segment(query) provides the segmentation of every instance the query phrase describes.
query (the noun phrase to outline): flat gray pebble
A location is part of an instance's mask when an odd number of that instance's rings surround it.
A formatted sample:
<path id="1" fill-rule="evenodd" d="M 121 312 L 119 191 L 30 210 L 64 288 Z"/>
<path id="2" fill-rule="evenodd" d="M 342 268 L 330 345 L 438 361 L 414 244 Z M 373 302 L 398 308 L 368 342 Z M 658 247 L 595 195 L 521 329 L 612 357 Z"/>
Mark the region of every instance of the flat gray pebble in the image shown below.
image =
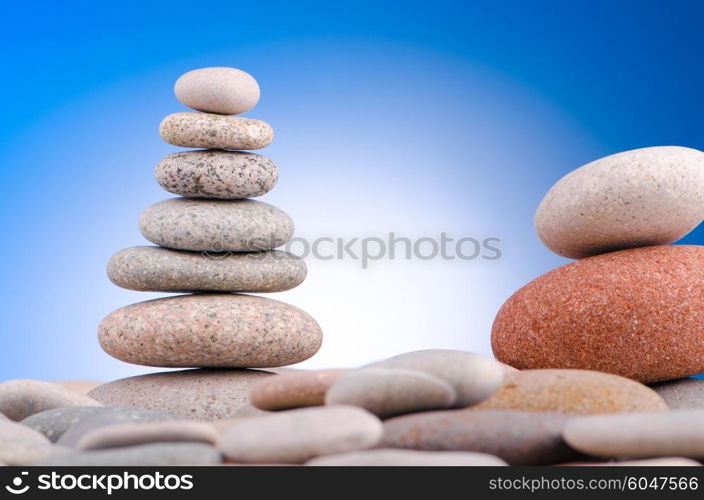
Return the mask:
<path id="1" fill-rule="evenodd" d="M 57 384 L 31 379 L 17 379 L 0 383 L 0 412 L 10 419 L 16 421 L 22 420 L 29 416 L 49 409 L 76 406 L 102 406 L 97 401 L 83 394 L 71 390 Z"/>
<path id="2" fill-rule="evenodd" d="M 371 414 L 359 408 L 350 406 L 327 406 L 291 410 L 254 418 L 244 419 L 227 428 L 220 437 L 219 448 L 230 461 L 249 463 L 302 463 L 316 456 L 344 452 L 373 447 L 379 442 L 383 431 L 381 422 Z"/>
<path id="3" fill-rule="evenodd" d="M 105 413 L 111 411 L 115 409 L 101 406 L 91 406 L 87 407 L 77 406 L 73 407 L 59 408 L 48 410 L 34 414 L 21 421 L 22 424 L 32 428 L 46 436 L 52 442 L 56 442 L 66 431 L 69 427 L 77 422 L 85 416 Z"/>
<path id="4" fill-rule="evenodd" d="M 466 351 L 435 349 L 404 353 L 385 360 L 367 365 L 363 368 L 382 368 L 409 369 L 424 372 L 446 381 L 455 389 L 457 396 L 454 406 L 459 408 L 470 406 L 486 399 L 500 388 L 504 378 L 505 369 L 501 363 L 488 357 Z"/>
<path id="5" fill-rule="evenodd" d="M 221 463 L 222 459 L 220 453 L 210 445 L 198 443 L 157 443 L 101 450 L 93 450 L 60 455 L 43 461 L 36 465 L 51 466 L 181 466 L 214 465 Z"/>
<path id="6" fill-rule="evenodd" d="M 305 262 L 299 258 L 286 252 L 274 250 L 263 252 L 208 254 L 147 246 L 124 249 L 114 255 L 110 260 L 107 267 L 108 276 L 113 283 L 123 288 L 142 291 L 181 292 L 206 291 L 217 292 L 279 292 L 291 289 L 302 283 L 306 276 L 307 270 Z"/>
<path id="7" fill-rule="evenodd" d="M 669 408 L 674 409 L 704 409 L 704 379 L 687 378 L 654 384 L 649 386 L 664 399 Z"/>
<path id="8" fill-rule="evenodd" d="M 85 415 L 80 418 L 67 429 L 57 441 L 57 444 L 71 448 L 76 448 L 84 436 L 98 429 L 109 426 L 130 423 L 164 422 L 181 419 L 162 411 L 127 408 L 105 408 L 104 411 Z"/>
<path id="9" fill-rule="evenodd" d="M 456 399 L 456 392 L 448 382 L 427 373 L 408 369 L 367 368 L 348 372 L 334 382 L 327 392 L 325 402 L 329 405 L 351 405 L 360 407 L 381 418 L 412 412 L 452 407 Z"/>

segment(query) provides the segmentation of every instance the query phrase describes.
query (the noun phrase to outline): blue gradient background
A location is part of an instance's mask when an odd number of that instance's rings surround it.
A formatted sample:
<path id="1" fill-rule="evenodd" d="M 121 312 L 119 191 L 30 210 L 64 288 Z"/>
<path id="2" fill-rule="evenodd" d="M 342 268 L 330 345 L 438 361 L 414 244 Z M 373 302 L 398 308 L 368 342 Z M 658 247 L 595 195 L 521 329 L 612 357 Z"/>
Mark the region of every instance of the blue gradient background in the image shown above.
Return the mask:
<path id="1" fill-rule="evenodd" d="M 503 301 L 528 280 L 566 261 L 541 246 L 531 227 L 534 209 L 549 186 L 565 173 L 597 157 L 636 147 L 675 144 L 704 149 L 704 3 L 698 1 L 410 2 L 263 2 L 205 2 L 38 2 L 5 6 L 0 21 L 2 59 L 0 141 L 3 219 L 0 378 L 89 379 L 106 380 L 155 370 L 114 361 L 99 349 L 94 331 L 101 318 L 116 307 L 158 296 L 117 289 L 105 276 L 105 263 L 117 249 L 144 243 L 136 222 L 143 208 L 169 196 L 158 187 L 151 174 L 158 159 L 177 149 L 161 142 L 156 127 L 165 114 L 184 109 L 171 94 L 174 80 L 188 69 L 212 65 L 238 66 L 255 75 L 262 87 L 262 101 L 248 116 L 270 121 L 278 137 L 264 153 L 280 164 L 281 178 L 277 188 L 262 199 L 285 209 L 297 223 L 297 236 L 382 236 L 391 231 L 409 237 L 436 236 L 443 230 L 455 236 L 500 236 L 503 256 L 499 261 L 380 261 L 361 271 L 358 261 L 309 261 L 309 278 L 300 288 L 275 296 L 303 308 L 319 320 L 326 334 L 322 351 L 303 366 L 355 365 L 406 350 L 435 347 L 489 351 L 490 322 Z M 701 228 L 685 238 L 689 243 L 702 243 Z"/>

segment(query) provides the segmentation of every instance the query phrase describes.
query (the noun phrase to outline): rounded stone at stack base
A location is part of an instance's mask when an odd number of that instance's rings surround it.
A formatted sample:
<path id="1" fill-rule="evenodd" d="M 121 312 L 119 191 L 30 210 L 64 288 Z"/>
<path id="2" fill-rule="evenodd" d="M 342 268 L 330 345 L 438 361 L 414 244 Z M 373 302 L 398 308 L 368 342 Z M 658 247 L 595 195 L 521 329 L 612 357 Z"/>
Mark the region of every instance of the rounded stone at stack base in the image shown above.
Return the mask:
<path id="1" fill-rule="evenodd" d="M 212 253 L 227 252 L 249 252 L 273 249 L 283 245 L 290 240 L 294 231 L 294 224 L 290 217 L 278 208 L 266 203 L 249 199 L 237 200 L 201 200 L 182 198 L 172 198 L 155 204 L 147 208 L 141 215 L 139 222 L 140 230 L 146 239 L 160 246 L 175 249 Z"/>
<path id="2" fill-rule="evenodd" d="M 565 257 L 580 258 L 622 249 L 672 243 L 690 232 L 704 217 L 704 152 L 684 147 L 669 146 L 646 148 L 623 152 L 597 160 L 571 172 L 557 182 L 546 195 L 536 212 L 535 225 L 538 235 L 548 248 Z"/>
<path id="3" fill-rule="evenodd" d="M 125 362 L 147 366 L 244 368 L 271 367 L 290 365 L 307 359 L 317 353 L 322 341 L 322 333 L 316 321 L 305 312 L 291 305 L 267 298 L 233 294 L 193 294 L 152 300 L 131 305 L 112 312 L 99 324 L 98 335 L 100 344 L 107 353 Z"/>
<path id="4" fill-rule="evenodd" d="M 631 414 L 597 415 L 575 419 L 564 428 L 564 437 L 570 446 L 586 454 L 603 457 L 646 458 L 675 456 L 704 459 L 704 434 L 701 427 L 704 420 L 704 410 L 675 410 L 671 411 Z"/>
<path id="5" fill-rule="evenodd" d="M 113 283 L 123 288 L 142 291 L 183 292 L 199 291 L 218 292 L 278 292 L 288 290 L 302 283 L 306 275 L 307 269 L 303 260 L 289 253 L 274 250 L 262 252 L 232 253 L 201 253 L 168 249 L 160 247 L 143 246 L 125 249 L 113 255 L 107 266 L 108 276 Z"/>
<path id="6" fill-rule="evenodd" d="M 498 360 L 520 369 L 553 368 L 578 368 L 613 373 L 644 382 L 656 382 L 684 377 L 704 371 L 704 289 L 704 246 L 677 245 L 646 247 L 619 251 L 579 260 L 550 271 L 527 284 L 508 299 L 498 312 L 492 328 L 492 347 Z"/>
<path id="7" fill-rule="evenodd" d="M 257 103 L 260 97 L 260 90 L 256 80 L 248 73 L 239 69 L 228 67 L 208 67 L 190 71 L 180 76 L 174 85 L 174 92 L 179 101 L 186 106 L 199 111 L 231 115 L 245 113 L 253 108 Z"/>
<path id="8" fill-rule="evenodd" d="M 190 148 L 200 148 L 230 150 L 256 150 L 266 147 L 272 142 L 274 135 L 272 127 L 267 122 L 248 118 L 225 116 L 216 114 L 192 112 L 180 112 L 169 115 L 162 120 L 159 129 L 162 139 L 173 145 Z"/>
<path id="9" fill-rule="evenodd" d="M 249 405 L 248 393 L 252 386 L 259 381 L 276 375 L 270 372 L 258 370 L 221 370 L 202 369 L 162 372 L 120 379 L 98 386 L 89 393 L 95 399 L 107 405 L 113 406 L 157 410 L 191 419 L 211 421 L 236 417 L 239 411 Z"/>
<path id="10" fill-rule="evenodd" d="M 302 407 L 324 405 L 326 393 L 330 386 L 349 370 L 335 369 L 326 370 L 298 370 L 286 372 L 274 377 L 270 377 L 259 382 L 253 387 L 250 393 L 250 399 L 254 407 L 265 410 L 281 410 Z"/>
<path id="11" fill-rule="evenodd" d="M 262 195 L 272 190 L 279 178 L 279 169 L 268 157 L 252 153 L 212 150 L 179 152 L 165 156 L 156 166 L 155 177 L 162 188 L 172 193 L 192 198 L 233 199 L 256 197 Z"/>
<path id="12" fill-rule="evenodd" d="M 470 409 L 480 410 L 515 410 L 585 414 L 667 410 L 667 406 L 661 397 L 650 388 L 633 380 L 611 374 L 585 370 L 557 369 L 544 369 L 542 370 L 526 370 L 508 374 L 503 386 L 489 398 Z"/>
<path id="13" fill-rule="evenodd" d="M 383 448 L 401 448 L 432 451 L 472 451 L 497 456 L 511 465 L 548 465 L 575 459 L 578 455 L 566 445 L 561 436 L 565 424 L 573 417 L 555 413 L 512 411 L 500 411 L 463 409 L 426 412 L 395 417 L 384 422 L 384 436 L 379 446 Z"/>

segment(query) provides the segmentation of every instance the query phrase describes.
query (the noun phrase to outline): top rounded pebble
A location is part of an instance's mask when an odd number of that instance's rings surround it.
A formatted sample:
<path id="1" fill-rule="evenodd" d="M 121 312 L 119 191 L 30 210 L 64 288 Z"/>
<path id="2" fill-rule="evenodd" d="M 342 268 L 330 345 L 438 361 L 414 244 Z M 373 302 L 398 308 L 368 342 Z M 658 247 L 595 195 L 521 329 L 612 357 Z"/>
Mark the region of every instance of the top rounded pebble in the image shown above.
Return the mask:
<path id="1" fill-rule="evenodd" d="M 190 71 L 179 77 L 174 86 L 175 95 L 182 104 L 197 111 L 229 115 L 241 114 L 251 110 L 258 103 L 260 96 L 260 89 L 256 80 L 248 73 L 239 69 L 228 67 L 209 67 Z"/>

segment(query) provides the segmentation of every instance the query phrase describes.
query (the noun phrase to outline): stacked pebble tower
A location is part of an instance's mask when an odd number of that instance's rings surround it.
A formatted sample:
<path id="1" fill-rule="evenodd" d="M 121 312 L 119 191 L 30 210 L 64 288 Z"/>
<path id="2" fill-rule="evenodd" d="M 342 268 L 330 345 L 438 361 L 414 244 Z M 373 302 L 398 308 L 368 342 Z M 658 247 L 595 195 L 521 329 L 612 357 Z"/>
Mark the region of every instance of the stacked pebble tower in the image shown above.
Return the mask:
<path id="1" fill-rule="evenodd" d="M 252 75 L 238 69 L 220 67 L 194 70 L 181 76 L 175 84 L 175 94 L 182 103 L 196 111 L 170 114 L 160 124 L 160 136 L 174 146 L 203 149 L 170 154 L 157 163 L 155 178 L 165 190 L 180 196 L 156 203 L 142 213 L 139 224 L 144 238 L 159 246 L 145 246 L 125 249 L 114 255 L 107 265 L 109 278 L 118 286 L 133 290 L 163 292 L 194 292 L 135 304 L 114 311 L 101 322 L 98 335 L 101 346 L 108 354 L 128 363 L 160 367 L 255 368 L 284 366 L 302 361 L 314 355 L 321 345 L 322 333 L 315 320 L 297 308 L 274 300 L 240 293 L 245 292 L 279 292 L 298 286 L 306 277 L 306 265 L 298 257 L 276 249 L 293 237 L 294 225 L 290 217 L 274 206 L 250 198 L 263 195 L 275 187 L 279 174 L 277 166 L 265 156 L 243 151 L 264 148 L 273 140 L 272 126 L 263 121 L 236 116 L 253 108 L 259 100 L 260 89 Z"/>

